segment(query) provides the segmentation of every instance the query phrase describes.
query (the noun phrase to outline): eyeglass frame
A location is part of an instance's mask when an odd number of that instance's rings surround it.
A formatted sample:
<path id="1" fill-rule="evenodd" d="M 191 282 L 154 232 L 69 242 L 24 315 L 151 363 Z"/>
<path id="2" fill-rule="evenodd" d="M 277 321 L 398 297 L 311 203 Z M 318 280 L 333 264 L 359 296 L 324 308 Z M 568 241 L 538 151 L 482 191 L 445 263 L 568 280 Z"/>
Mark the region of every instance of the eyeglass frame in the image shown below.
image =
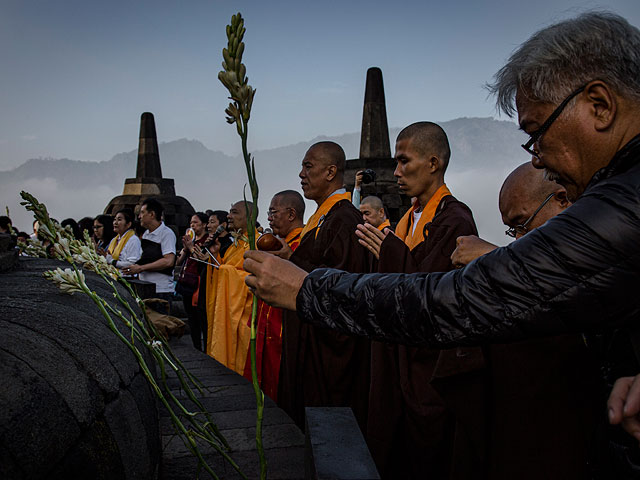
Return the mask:
<path id="1" fill-rule="evenodd" d="M 267 218 L 272 217 L 276 214 L 281 212 L 283 211 L 287 211 L 291 210 L 291 207 L 283 207 L 285 208 L 277 209 L 271 209 L 267 210 Z"/>
<path id="2" fill-rule="evenodd" d="M 529 232 L 528 226 L 533 220 L 541 210 L 556 194 L 556 192 L 552 192 L 554 193 L 549 194 L 545 199 L 528 219 L 522 224 L 517 225 L 514 227 L 509 227 L 505 232 L 506 235 L 515 238 L 521 231 L 523 236 L 524 235 Z"/>
<path id="3" fill-rule="evenodd" d="M 585 89 L 588 84 L 585 84 L 568 95 L 549 116 L 544 122 L 540 128 L 530 134 L 530 139 L 525 143 L 520 146 L 529 154 L 539 159 L 539 152 L 531 148 L 534 144 L 538 142 L 542 136 L 559 116 L 571 100 Z"/>

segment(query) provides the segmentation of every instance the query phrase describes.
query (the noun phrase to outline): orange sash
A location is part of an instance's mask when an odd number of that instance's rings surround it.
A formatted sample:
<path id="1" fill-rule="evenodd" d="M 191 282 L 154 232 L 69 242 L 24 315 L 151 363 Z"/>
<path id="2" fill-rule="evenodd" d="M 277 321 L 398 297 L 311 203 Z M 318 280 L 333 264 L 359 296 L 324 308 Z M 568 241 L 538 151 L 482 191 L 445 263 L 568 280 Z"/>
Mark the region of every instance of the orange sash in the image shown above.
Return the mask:
<path id="1" fill-rule="evenodd" d="M 303 230 L 303 227 L 299 227 L 294 229 L 286 236 L 285 240 L 287 244 L 291 247 L 293 242 L 296 237 L 300 235 L 302 230 Z"/>
<path id="2" fill-rule="evenodd" d="M 342 200 L 347 200 L 351 201 L 351 193 L 349 192 L 339 194 L 333 194 L 322 203 L 308 221 L 301 233 L 301 239 L 309 232 L 319 226 L 324 217 L 336 203 Z M 316 230 L 316 237 L 318 232 Z"/>
<path id="3" fill-rule="evenodd" d="M 390 227 L 390 221 L 387 219 L 381 224 L 377 227 L 380 231 L 384 231 L 384 228 Z"/>
<path id="4" fill-rule="evenodd" d="M 432 196 L 424 207 L 420 218 L 415 228 L 412 227 L 413 219 L 413 212 L 420 206 L 416 203 L 412 208 L 408 210 L 399 222 L 396 228 L 395 234 L 408 246 L 410 251 L 425 240 L 424 229 L 425 225 L 431 222 L 435 216 L 436 210 L 442 199 L 447 196 L 452 194 L 444 183 Z"/>

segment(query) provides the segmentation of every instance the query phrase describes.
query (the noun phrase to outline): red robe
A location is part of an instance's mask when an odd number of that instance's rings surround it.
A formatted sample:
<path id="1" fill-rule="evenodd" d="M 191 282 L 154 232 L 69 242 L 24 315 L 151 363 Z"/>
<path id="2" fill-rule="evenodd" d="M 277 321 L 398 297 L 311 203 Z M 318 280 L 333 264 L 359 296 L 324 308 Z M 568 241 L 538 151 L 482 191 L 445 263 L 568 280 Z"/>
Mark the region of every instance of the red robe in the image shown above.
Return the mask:
<path id="1" fill-rule="evenodd" d="M 274 400 L 277 400 L 278 383 L 282 348 L 282 309 L 270 306 L 259 299 L 256 326 L 256 365 L 258 381 L 262 392 Z M 294 252 L 300 243 L 302 227 L 290 231 L 285 240 Z M 244 373 L 245 378 L 252 380 L 250 351 L 247 356 Z"/>

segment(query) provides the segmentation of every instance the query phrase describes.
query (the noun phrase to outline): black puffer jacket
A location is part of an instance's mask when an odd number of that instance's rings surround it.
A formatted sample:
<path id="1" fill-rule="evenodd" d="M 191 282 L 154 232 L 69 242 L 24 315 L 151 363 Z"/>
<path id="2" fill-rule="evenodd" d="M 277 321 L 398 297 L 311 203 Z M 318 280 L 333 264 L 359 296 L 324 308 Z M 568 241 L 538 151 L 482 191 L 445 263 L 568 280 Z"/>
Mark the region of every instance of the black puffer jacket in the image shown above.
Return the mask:
<path id="1" fill-rule="evenodd" d="M 298 313 L 314 324 L 392 342 L 443 348 L 492 342 L 509 342 L 543 335 L 611 329 L 640 319 L 640 139 L 638 135 L 617 153 L 608 166 L 596 174 L 583 194 L 571 207 L 516 242 L 477 259 L 462 270 L 446 273 L 424 274 L 351 274 L 329 269 L 317 269 L 307 277 L 297 299 Z"/>

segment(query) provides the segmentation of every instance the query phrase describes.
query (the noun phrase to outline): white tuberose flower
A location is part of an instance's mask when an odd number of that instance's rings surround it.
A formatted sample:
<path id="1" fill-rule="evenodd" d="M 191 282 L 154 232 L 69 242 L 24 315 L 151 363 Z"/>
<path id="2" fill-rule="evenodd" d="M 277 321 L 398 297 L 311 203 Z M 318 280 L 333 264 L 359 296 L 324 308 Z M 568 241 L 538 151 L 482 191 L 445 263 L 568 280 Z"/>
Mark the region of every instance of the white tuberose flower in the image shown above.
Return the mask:
<path id="1" fill-rule="evenodd" d="M 82 286 L 86 286 L 84 273 L 80 269 L 77 274 L 74 270 L 68 268 L 64 270 L 57 268 L 57 269 L 43 273 L 46 278 L 52 281 L 60 288 L 63 293 L 71 294 L 75 292 L 82 292 Z"/>
<path id="2" fill-rule="evenodd" d="M 63 238 L 58 235 L 58 240 L 54 247 L 55 252 L 57 253 L 60 258 L 67 258 L 71 256 L 70 247 L 70 243 L 67 238 Z"/>

